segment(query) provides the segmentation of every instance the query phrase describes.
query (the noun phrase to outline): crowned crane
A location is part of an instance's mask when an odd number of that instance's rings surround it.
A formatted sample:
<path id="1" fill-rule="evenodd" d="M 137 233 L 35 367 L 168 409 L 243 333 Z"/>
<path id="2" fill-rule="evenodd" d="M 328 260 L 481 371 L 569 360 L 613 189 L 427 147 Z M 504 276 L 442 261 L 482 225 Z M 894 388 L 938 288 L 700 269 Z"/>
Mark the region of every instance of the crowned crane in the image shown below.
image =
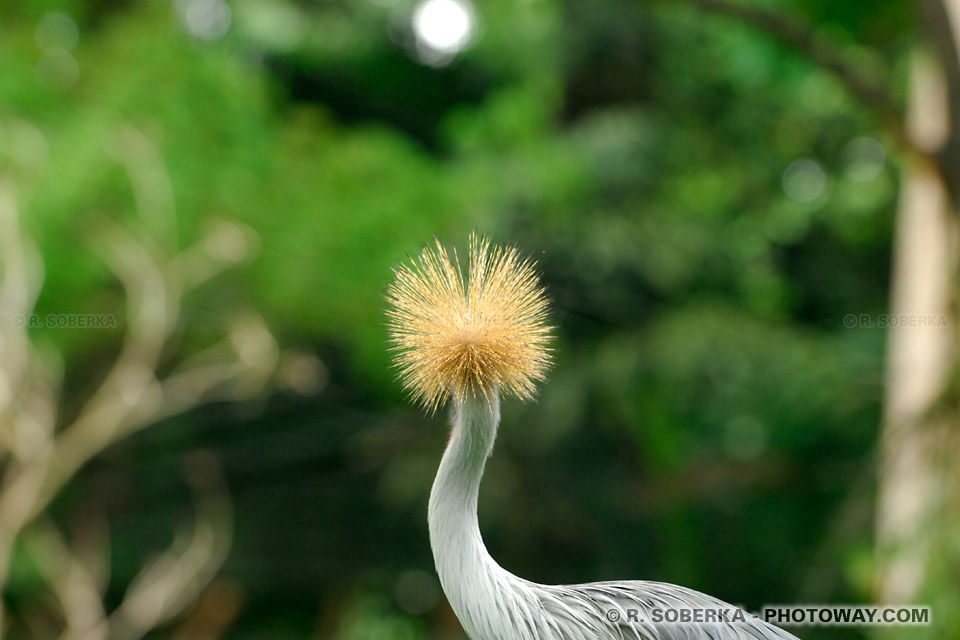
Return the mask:
<path id="1" fill-rule="evenodd" d="M 568 585 L 541 585 L 516 576 L 499 566 L 485 548 L 478 525 L 477 502 L 480 482 L 498 430 L 500 394 L 530 399 L 550 364 L 551 327 L 547 326 L 547 302 L 532 262 L 521 257 L 515 248 L 493 246 L 488 239 L 471 234 L 467 275 L 438 241 L 435 249 L 426 248 L 408 263 L 395 269 L 395 278 L 387 291 L 389 333 L 401 381 L 416 402 L 431 412 L 450 401 L 452 432 L 431 491 L 428 511 L 429 537 L 440 582 L 451 607 L 471 640 L 796 640 L 795 636 L 718 599 L 678 585 L 645 581 L 618 581 Z"/>

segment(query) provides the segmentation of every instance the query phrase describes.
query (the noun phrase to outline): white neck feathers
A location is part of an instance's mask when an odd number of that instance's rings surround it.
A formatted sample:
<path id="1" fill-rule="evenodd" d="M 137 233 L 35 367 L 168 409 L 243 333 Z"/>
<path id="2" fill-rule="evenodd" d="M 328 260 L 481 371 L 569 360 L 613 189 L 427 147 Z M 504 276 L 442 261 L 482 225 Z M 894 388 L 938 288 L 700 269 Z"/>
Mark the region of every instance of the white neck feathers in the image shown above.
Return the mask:
<path id="1" fill-rule="evenodd" d="M 444 592 L 468 634 L 473 638 L 498 637 L 498 633 L 490 627 L 489 613 L 504 603 L 495 602 L 503 592 L 503 586 L 514 577 L 505 571 L 491 558 L 482 541 L 477 518 L 477 501 L 479 488 L 486 461 L 492 450 L 499 421 L 499 401 L 495 393 L 488 397 L 472 397 L 461 401 L 453 400 L 451 440 L 442 459 L 430 496 L 428 515 L 430 539 L 436 566 Z"/>

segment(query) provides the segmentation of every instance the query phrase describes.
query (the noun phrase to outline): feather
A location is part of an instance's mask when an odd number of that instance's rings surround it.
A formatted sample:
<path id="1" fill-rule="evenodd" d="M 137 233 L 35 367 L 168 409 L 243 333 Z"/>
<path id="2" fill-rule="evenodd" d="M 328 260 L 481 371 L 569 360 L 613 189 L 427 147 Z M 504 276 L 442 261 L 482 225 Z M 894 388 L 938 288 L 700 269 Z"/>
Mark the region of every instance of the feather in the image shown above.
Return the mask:
<path id="1" fill-rule="evenodd" d="M 485 464 L 492 451 L 500 418 L 499 393 L 530 399 L 549 364 L 550 327 L 546 325 L 547 303 L 531 262 L 521 259 L 516 249 L 492 246 L 489 240 L 472 235 L 467 280 L 457 263 L 439 243 L 396 271 L 396 278 L 388 289 L 390 334 L 402 383 L 416 401 L 432 412 L 448 398 L 452 399 L 452 433 L 431 491 L 428 518 L 431 547 L 443 591 L 471 640 L 797 640 L 790 634 L 744 612 L 743 618 L 706 623 L 673 623 L 656 620 L 656 612 L 702 609 L 733 612 L 735 608 L 700 592 L 664 583 L 632 581 L 550 586 L 526 581 L 501 568 L 485 549 L 477 520 L 477 498 Z"/>
<path id="2" fill-rule="evenodd" d="M 395 279 L 387 289 L 389 334 L 401 382 L 417 402 L 433 413 L 450 394 L 462 399 L 468 396 L 487 396 L 497 391 L 524 399 L 530 399 L 535 393 L 535 382 L 543 380 L 550 361 L 548 346 L 551 328 L 546 323 L 548 305 L 533 263 L 522 258 L 515 248 L 492 245 L 489 239 L 472 234 L 470 238 L 468 277 L 464 278 L 459 264 L 437 240 L 436 248 L 424 248 L 417 257 L 395 269 Z"/>

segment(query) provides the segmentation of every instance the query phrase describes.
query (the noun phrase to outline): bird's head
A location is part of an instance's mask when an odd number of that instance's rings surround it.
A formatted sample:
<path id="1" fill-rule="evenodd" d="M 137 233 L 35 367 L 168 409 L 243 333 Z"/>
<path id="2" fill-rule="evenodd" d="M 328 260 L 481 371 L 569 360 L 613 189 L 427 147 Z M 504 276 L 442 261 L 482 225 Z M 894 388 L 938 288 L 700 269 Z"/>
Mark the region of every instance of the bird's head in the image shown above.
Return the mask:
<path id="1" fill-rule="evenodd" d="M 387 290 L 390 340 L 402 383 L 416 402 L 432 413 L 450 397 L 460 401 L 473 397 L 491 397 L 499 392 L 525 399 L 534 396 L 536 382 L 543 380 L 550 361 L 551 328 L 546 324 L 548 305 L 532 262 L 521 257 L 515 248 L 492 245 L 489 239 L 471 234 L 467 275 L 463 274 L 455 252 L 451 255 L 437 240 L 435 248 L 424 248 L 419 255 L 395 269 L 395 278 Z"/>

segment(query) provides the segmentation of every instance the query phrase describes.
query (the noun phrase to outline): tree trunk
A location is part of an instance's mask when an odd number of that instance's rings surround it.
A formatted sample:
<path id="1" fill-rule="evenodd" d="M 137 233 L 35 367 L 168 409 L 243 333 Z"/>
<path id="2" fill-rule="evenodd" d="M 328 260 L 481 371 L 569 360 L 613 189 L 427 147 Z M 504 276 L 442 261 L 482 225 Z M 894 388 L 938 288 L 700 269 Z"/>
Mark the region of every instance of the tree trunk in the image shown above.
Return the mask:
<path id="1" fill-rule="evenodd" d="M 960 471 L 938 462 L 951 439 L 949 420 L 933 409 L 942 397 L 956 360 L 952 288 L 957 266 L 957 220 L 942 176 L 944 172 L 921 158 L 905 160 L 894 249 L 884 424 L 881 445 L 877 532 L 880 567 L 877 584 L 877 600 L 883 603 L 901 603 L 914 601 L 926 582 L 937 523 L 943 525 L 944 494 Z M 928 57 L 917 53 L 912 64 L 907 129 L 915 145 L 932 153 L 942 148 L 949 136 L 948 87 L 941 69 Z"/>

